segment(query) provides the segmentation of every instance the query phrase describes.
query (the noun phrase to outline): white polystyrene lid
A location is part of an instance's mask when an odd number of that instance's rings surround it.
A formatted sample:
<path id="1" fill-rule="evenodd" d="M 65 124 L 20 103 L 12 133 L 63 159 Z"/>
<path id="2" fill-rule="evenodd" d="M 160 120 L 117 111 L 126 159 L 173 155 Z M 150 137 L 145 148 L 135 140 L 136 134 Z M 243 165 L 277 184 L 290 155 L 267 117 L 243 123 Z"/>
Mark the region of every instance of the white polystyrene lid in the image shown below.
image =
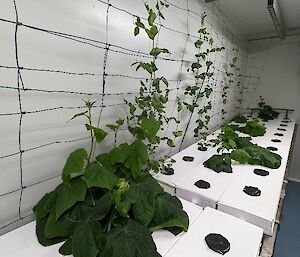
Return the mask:
<path id="1" fill-rule="evenodd" d="M 190 228 L 188 233 L 181 237 L 165 256 L 166 257 L 180 257 L 184 256 L 195 257 L 220 257 L 221 255 L 209 249 L 205 241 L 206 236 L 211 233 L 217 233 L 223 235 L 230 243 L 230 251 L 224 255 L 227 257 L 257 257 L 264 230 L 239 219 L 211 208 L 205 208 L 205 209 Z"/>

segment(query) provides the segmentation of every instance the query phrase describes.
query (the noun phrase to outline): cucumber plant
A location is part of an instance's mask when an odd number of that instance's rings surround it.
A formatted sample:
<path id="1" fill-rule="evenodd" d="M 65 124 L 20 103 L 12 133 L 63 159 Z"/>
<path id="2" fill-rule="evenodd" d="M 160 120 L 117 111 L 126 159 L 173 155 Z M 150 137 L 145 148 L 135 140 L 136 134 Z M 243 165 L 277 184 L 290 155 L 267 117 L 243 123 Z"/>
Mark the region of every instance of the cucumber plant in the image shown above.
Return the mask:
<path id="1" fill-rule="evenodd" d="M 189 224 L 188 215 L 184 212 L 180 201 L 175 197 L 168 194 L 148 172 L 149 158 L 147 146 L 140 140 L 136 139 L 132 144 L 125 143 L 114 147 L 111 151 L 98 155 L 95 160 L 91 159 L 94 143 L 103 141 L 107 134 L 104 130 L 96 127 L 92 123 L 92 117 L 91 110 L 95 102 L 86 101 L 87 111 L 74 115 L 73 119 L 83 116 L 88 120 L 85 126 L 91 136 L 91 145 L 89 153 L 84 147 L 73 151 L 68 157 L 62 172 L 62 183 L 54 190 L 43 197 L 34 208 L 36 219 L 36 234 L 41 245 L 46 246 L 64 242 L 58 251 L 63 255 L 72 255 L 76 257 L 96 257 L 101 256 L 112 257 L 127 256 L 146 257 L 160 256 L 151 236 L 152 232 L 161 229 L 174 229 L 178 231 L 187 231 Z M 115 127 L 109 126 L 114 131 Z"/>
<path id="2" fill-rule="evenodd" d="M 279 113 L 273 110 L 273 108 L 269 105 L 267 105 L 262 97 L 260 95 L 260 102 L 258 104 L 259 108 L 260 108 L 258 116 L 260 118 L 264 121 L 272 120 L 278 117 L 279 115 Z"/>
<path id="3" fill-rule="evenodd" d="M 178 101 L 178 105 L 181 111 L 184 108 L 190 112 L 186 127 L 181 140 L 180 149 L 181 149 L 183 143 L 190 125 L 191 125 L 193 115 L 196 112 L 198 116 L 195 122 L 195 126 L 193 130 L 194 134 L 194 137 L 199 138 L 207 135 L 208 125 L 210 118 L 208 111 L 212 109 L 212 102 L 208 101 L 206 105 L 202 106 L 203 102 L 200 100 L 204 98 L 209 99 L 213 92 L 213 88 L 209 82 L 214 76 L 214 67 L 211 56 L 216 53 L 224 50 L 224 47 L 215 47 L 215 41 L 211 35 L 207 30 L 205 23 L 206 13 L 202 13 L 201 20 L 200 29 L 198 30 L 198 34 L 199 38 L 193 43 L 197 51 L 195 55 L 196 59 L 191 65 L 187 71 L 192 73 L 194 78 L 194 84 L 186 86 L 184 94 L 190 98 Z M 203 131 L 204 128 L 207 131 Z"/>
<path id="4" fill-rule="evenodd" d="M 166 54 L 170 54 L 169 49 L 158 47 L 155 43 L 159 35 L 159 31 L 156 24 L 157 18 L 165 19 L 162 10 L 169 7 L 169 5 L 163 1 L 158 1 L 154 8 L 150 8 L 146 3 L 145 6 L 148 16 L 146 23 L 139 17 L 136 18 L 134 33 L 136 37 L 142 32 L 146 33 L 152 47 L 150 51 L 151 60 L 148 62 L 143 62 L 141 61 L 133 63 L 137 70 L 144 70 L 149 76 L 149 78 L 140 81 L 140 87 L 139 94 L 133 102 L 126 100 L 125 101 L 129 108 L 129 115 L 127 118 L 127 127 L 131 134 L 139 140 L 146 140 L 152 158 L 151 162 L 153 171 L 158 171 L 164 168 L 161 161 L 154 159 L 158 146 L 165 142 L 170 147 L 175 147 L 174 139 L 181 136 L 182 132 L 177 130 L 173 131 L 172 136 L 161 136 L 162 133 L 168 125 L 169 123 L 174 122 L 179 125 L 180 121 L 177 117 L 168 116 L 166 112 L 170 92 L 168 80 L 163 76 L 158 77 L 156 73 L 160 70 L 157 65 L 157 59 Z"/>
<path id="5" fill-rule="evenodd" d="M 221 117 L 223 121 L 226 119 L 227 110 L 226 106 L 228 102 L 227 97 L 228 99 L 228 89 L 233 89 L 233 87 L 240 87 L 240 83 L 239 78 L 240 69 L 238 63 L 238 55 L 239 49 L 233 47 L 232 51 L 234 55 L 231 60 L 228 67 L 224 77 L 222 91 L 222 100 L 223 106 L 221 112 Z"/>

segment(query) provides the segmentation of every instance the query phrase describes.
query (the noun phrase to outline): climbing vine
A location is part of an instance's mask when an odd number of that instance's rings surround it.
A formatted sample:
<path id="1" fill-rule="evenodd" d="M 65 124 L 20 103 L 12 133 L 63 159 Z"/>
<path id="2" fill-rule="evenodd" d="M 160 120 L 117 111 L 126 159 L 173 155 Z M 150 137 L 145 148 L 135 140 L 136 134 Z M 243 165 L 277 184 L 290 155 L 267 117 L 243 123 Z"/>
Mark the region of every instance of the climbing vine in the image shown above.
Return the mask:
<path id="1" fill-rule="evenodd" d="M 222 100 L 223 106 L 221 111 L 222 117 L 223 122 L 226 118 L 227 111 L 226 110 L 226 106 L 228 102 L 227 97 L 228 99 L 228 91 L 229 89 L 233 89 L 235 87 L 240 87 L 240 82 L 239 77 L 240 69 L 238 63 L 238 55 L 239 49 L 235 48 L 232 49 L 232 50 L 234 54 L 229 64 L 226 68 L 227 69 L 226 73 L 224 77 L 222 91 Z M 241 94 L 242 92 L 243 91 L 238 92 Z M 238 103 L 239 101 L 241 99 L 238 99 Z"/>
<path id="2" fill-rule="evenodd" d="M 181 148 L 192 120 L 193 114 L 196 112 L 198 116 L 195 122 L 195 126 L 193 130 L 194 134 L 194 137 L 198 138 L 207 135 L 208 125 L 210 118 L 208 111 L 212 109 L 212 104 L 210 100 L 205 106 L 201 105 L 203 98 L 209 99 L 213 91 L 213 87 L 209 84 L 210 79 L 214 77 L 214 66 L 211 60 L 211 55 L 215 53 L 223 51 L 226 48 L 222 47 L 216 47 L 215 42 L 213 38 L 207 30 L 205 23 L 206 13 L 203 13 L 201 18 L 200 29 L 198 30 L 198 34 L 199 38 L 193 43 L 197 51 L 195 55 L 196 60 L 191 65 L 187 71 L 192 73 L 194 78 L 194 84 L 186 86 L 184 94 L 189 97 L 182 100 L 178 99 L 178 106 L 179 110 L 186 109 L 190 112 L 189 118 L 187 122 L 186 128 L 183 134 L 180 147 Z M 204 128 L 207 131 L 203 131 Z"/>

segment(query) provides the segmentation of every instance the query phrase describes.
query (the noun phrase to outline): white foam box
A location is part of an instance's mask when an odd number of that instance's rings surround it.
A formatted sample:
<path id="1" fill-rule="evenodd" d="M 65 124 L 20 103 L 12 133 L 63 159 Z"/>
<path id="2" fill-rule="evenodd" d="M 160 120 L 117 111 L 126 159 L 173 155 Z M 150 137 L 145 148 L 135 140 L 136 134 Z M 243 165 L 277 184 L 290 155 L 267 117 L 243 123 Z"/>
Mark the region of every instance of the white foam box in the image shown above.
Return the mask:
<path id="1" fill-rule="evenodd" d="M 158 253 L 164 256 L 169 250 L 185 233 L 184 231 L 176 236 L 174 235 L 170 232 L 166 230 L 160 230 L 158 231 L 153 232 L 152 236 L 157 248 Z M 182 204 L 184 209 L 188 215 L 189 219 L 189 223 L 191 227 L 193 223 L 199 216 L 202 213 L 203 209 L 191 203 L 181 199 Z"/>
<path id="2" fill-rule="evenodd" d="M 36 237 L 35 230 L 35 222 L 32 222 L 19 228 L 0 237 L 0 248 L 4 256 L 15 257 L 61 257 L 58 251 L 62 243 L 48 247 L 44 247 L 40 245 Z"/>
<path id="3" fill-rule="evenodd" d="M 213 148 L 209 146 L 207 151 L 198 151 L 198 143 L 195 143 L 182 151 L 171 157 L 176 161 L 171 167 L 175 170 L 173 175 L 167 175 L 159 173 L 154 176 L 158 181 L 164 189 L 167 192 L 175 196 L 176 187 L 181 180 L 186 177 L 193 172 L 193 170 L 200 166 L 202 163 L 204 161 L 214 154 L 217 151 Z M 219 130 L 208 136 L 208 140 L 215 139 L 217 134 L 221 132 Z M 195 158 L 192 162 L 187 162 L 182 159 L 185 156 L 190 156 Z"/>
<path id="4" fill-rule="evenodd" d="M 229 173 L 223 173 L 225 172 L 218 173 L 212 170 L 205 167 L 204 168 L 203 163 L 190 174 L 180 181 L 176 187 L 176 196 L 191 202 L 198 205 L 202 207 L 207 207 L 216 208 L 218 201 L 227 188 L 233 183 L 237 176 L 237 172 Z M 194 183 L 200 180 L 203 180 L 210 183 L 210 188 L 206 189 L 198 188 Z"/>
<path id="5" fill-rule="evenodd" d="M 263 230 L 253 225 L 217 210 L 210 208 L 205 208 L 205 209 L 192 225 L 187 233 L 183 235 L 169 251 L 164 257 L 181 257 L 185 256 L 194 257 L 218 257 L 222 255 L 209 249 L 205 241 L 205 237 L 211 233 L 217 233 L 223 235 L 230 243 L 230 251 L 225 254 L 226 257 L 258 257 L 263 235 Z"/>
<path id="6" fill-rule="evenodd" d="M 272 235 L 281 194 L 285 168 L 282 166 L 276 170 L 254 165 L 233 165 L 233 169 L 238 175 L 237 177 L 222 195 L 218 201 L 217 206 L 218 210 L 229 214 L 262 228 L 267 235 Z M 261 191 L 261 195 L 256 197 L 255 196 L 251 196 L 243 192 L 244 186 L 250 186 L 259 188 Z M 254 174 L 254 169 L 258 168 L 269 171 L 269 176 L 264 177 Z"/>
<path id="7" fill-rule="evenodd" d="M 220 198 L 217 204 L 219 210 L 227 213 L 247 221 L 264 229 L 264 233 L 268 235 L 272 235 L 281 194 L 283 182 L 289 157 L 295 124 L 294 119 L 289 123 L 286 132 L 277 131 L 278 124 L 280 124 L 281 119 L 277 119 L 270 122 L 276 126 L 270 128 L 271 124 L 266 124 L 267 132 L 269 134 L 262 137 L 253 137 L 252 142 L 264 147 L 274 146 L 279 150 L 274 152 L 278 154 L 282 157 L 282 164 L 277 170 L 255 165 L 233 165 L 233 171 L 239 175 L 237 177 L 227 189 Z M 257 197 L 253 197 L 248 195 L 243 192 L 244 186 L 251 186 L 258 187 L 261 191 L 261 196 Z M 269 172 L 269 176 L 264 177 L 253 174 L 255 169 L 263 169 Z M 273 134 L 279 132 L 285 135 L 283 137 L 277 137 Z M 274 138 L 279 139 L 283 142 L 276 143 L 271 141 Z"/>
<path id="8" fill-rule="evenodd" d="M 62 243 L 48 247 L 44 247 L 40 245 L 36 237 L 35 230 L 35 221 L 28 224 L 19 228 L 0 237 L 0 247 L 1 251 L 5 256 L 14 257 L 61 257 L 58 251 Z M 169 232 L 164 230 L 153 232 L 153 238 L 155 243 L 156 243 L 158 251 L 163 257 L 167 252 L 176 242 L 185 233 L 183 232 L 176 236 Z M 184 209 L 187 213 L 191 224 L 194 222 L 201 213 L 203 209 L 184 200 L 181 200 Z"/>

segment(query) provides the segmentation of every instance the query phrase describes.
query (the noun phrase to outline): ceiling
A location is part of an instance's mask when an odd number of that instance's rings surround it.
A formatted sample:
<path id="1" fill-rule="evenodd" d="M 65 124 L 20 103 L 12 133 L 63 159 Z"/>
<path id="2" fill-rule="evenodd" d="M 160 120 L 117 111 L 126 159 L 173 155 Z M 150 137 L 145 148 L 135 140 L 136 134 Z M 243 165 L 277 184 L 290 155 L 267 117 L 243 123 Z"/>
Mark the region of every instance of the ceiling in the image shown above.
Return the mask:
<path id="1" fill-rule="evenodd" d="M 231 18 L 238 28 L 240 29 L 247 39 L 252 39 L 261 37 L 266 36 L 276 35 L 276 31 L 272 21 L 271 17 L 267 8 L 268 0 L 218 0 L 221 9 L 227 16 Z M 300 29 L 300 0 L 278 0 L 278 2 L 283 21 L 287 32 L 291 31 L 296 28 Z"/>

